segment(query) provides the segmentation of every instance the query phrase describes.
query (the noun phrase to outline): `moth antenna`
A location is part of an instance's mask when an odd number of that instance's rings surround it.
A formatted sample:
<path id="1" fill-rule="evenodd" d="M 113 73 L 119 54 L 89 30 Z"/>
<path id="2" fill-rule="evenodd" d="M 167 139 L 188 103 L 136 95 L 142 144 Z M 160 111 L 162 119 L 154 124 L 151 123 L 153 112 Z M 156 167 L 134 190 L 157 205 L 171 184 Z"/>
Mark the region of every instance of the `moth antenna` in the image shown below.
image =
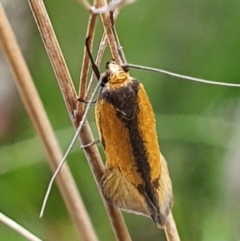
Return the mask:
<path id="1" fill-rule="evenodd" d="M 90 36 L 88 36 L 85 41 L 85 43 L 86 49 L 90 59 L 92 66 L 93 71 L 95 74 L 98 80 L 100 79 L 100 73 L 98 68 L 93 59 L 89 45 Z"/>
<path id="2" fill-rule="evenodd" d="M 127 68 L 132 68 L 154 72 L 164 74 L 173 77 L 185 80 L 202 83 L 205 84 L 221 86 L 232 87 L 240 88 L 240 84 L 229 83 L 213 81 L 204 79 L 198 78 L 193 77 L 179 74 L 164 70 L 155 68 L 138 65 L 128 63 L 121 66 L 124 68 L 129 67 Z"/>
<path id="3" fill-rule="evenodd" d="M 87 117 L 87 115 L 91 106 L 91 104 L 97 92 L 99 87 L 102 83 L 100 80 L 97 84 L 91 95 L 91 97 L 87 105 L 81 121 L 80 122 L 75 134 L 69 146 L 62 159 L 52 177 L 50 181 L 44 198 L 40 213 L 40 218 L 42 217 L 44 212 L 49 195 L 54 181 L 56 177 L 64 163 L 68 155 L 73 147 L 84 124 Z"/>

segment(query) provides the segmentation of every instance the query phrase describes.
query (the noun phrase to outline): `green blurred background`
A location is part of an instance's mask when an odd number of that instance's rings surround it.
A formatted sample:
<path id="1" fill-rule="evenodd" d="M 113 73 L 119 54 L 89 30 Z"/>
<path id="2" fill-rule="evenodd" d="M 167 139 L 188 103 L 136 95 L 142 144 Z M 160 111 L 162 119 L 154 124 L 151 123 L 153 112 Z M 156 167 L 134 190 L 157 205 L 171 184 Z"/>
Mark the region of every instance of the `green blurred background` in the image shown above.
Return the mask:
<path id="1" fill-rule="evenodd" d="M 173 211 L 180 235 L 183 241 L 230 241 L 239 240 L 240 234 L 240 151 L 239 144 L 240 128 L 238 124 L 240 120 L 240 89 L 213 86 L 184 81 L 153 73 L 136 70 L 131 70 L 131 74 L 143 83 L 150 97 L 156 116 L 161 149 L 168 162 L 173 184 L 175 200 Z M 240 83 L 240 1 L 226 0 L 211 0 L 153 1 L 139 0 L 122 10 L 116 24 L 119 37 L 129 63 L 133 63 L 160 68 L 187 75 L 224 82 Z M 40 208 L 51 174 L 43 150 L 15 89 L 11 86 L 12 92 L 1 102 L 0 154 L 0 211 L 18 222 L 44 240 L 79 240 L 61 197 L 55 184 L 50 196 L 43 219 L 38 218 Z M 26 1 L 9 0 L 4 2 L 10 20 L 19 22 L 20 26 L 15 28 L 34 81 L 61 146 L 64 151 L 70 142 L 74 132 L 51 67 L 38 32 Z M 80 71 L 86 30 L 89 15 L 75 0 L 44 0 L 76 87 L 78 88 Z M 100 240 L 109 241 L 114 240 L 114 236 L 89 168 L 78 142 L 67 160 L 71 169 Z M 157 229 L 152 221 L 144 217 L 123 213 L 133 240 L 143 241 L 150 240 L 165 240 L 163 231 Z M 0 222 L 0 239 L 18 241 L 25 240 Z M 102 26 L 98 20 L 94 56 L 102 34 Z M 97 137 L 93 112 L 88 117 Z M 111 58 L 107 50 L 100 71 L 104 71 L 104 63 Z M 5 75 L 1 75 L 1 85 L 3 89 Z"/>

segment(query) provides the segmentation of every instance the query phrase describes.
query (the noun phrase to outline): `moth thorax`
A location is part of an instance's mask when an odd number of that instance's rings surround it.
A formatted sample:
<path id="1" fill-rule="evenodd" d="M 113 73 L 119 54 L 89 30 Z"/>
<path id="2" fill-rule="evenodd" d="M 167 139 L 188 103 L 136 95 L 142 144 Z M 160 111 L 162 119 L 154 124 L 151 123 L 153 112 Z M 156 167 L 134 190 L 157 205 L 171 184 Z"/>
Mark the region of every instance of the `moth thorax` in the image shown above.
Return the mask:
<path id="1" fill-rule="evenodd" d="M 109 84 L 115 86 L 113 85 L 118 85 L 125 86 L 128 82 L 129 78 L 128 74 L 122 71 L 120 72 L 119 72 L 110 76 L 109 80 Z"/>

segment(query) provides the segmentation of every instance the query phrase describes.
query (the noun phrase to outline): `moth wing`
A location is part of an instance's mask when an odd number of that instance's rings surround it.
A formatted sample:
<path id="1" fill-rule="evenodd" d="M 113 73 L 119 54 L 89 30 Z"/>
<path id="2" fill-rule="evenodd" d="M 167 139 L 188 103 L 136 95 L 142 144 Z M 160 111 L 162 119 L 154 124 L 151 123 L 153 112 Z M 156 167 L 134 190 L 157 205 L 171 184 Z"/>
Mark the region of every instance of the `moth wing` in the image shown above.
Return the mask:
<path id="1" fill-rule="evenodd" d="M 109 99 L 114 107 L 117 113 L 118 117 L 122 120 L 132 120 L 135 116 L 137 112 L 137 91 L 132 83 L 129 83 L 127 86 L 117 89 L 109 93 L 111 97 Z"/>
<path id="2" fill-rule="evenodd" d="M 172 185 L 167 166 L 167 163 L 163 155 L 161 153 L 161 175 L 156 189 L 155 190 L 159 209 L 160 223 L 159 221 L 160 227 L 164 226 L 165 223 L 168 216 L 173 205 L 173 198 Z"/>
<path id="3" fill-rule="evenodd" d="M 106 167 L 102 178 L 102 183 L 103 193 L 106 199 L 111 203 L 119 208 L 124 210 L 125 211 L 143 215 L 150 217 L 151 216 L 148 208 L 146 204 L 145 199 L 139 192 L 136 187 L 123 176 L 120 172 L 118 168 L 110 167 Z"/>
<path id="4" fill-rule="evenodd" d="M 96 124 L 99 136 L 100 141 L 104 146 L 103 134 L 102 136 L 101 124 L 100 126 L 102 115 L 104 114 L 103 110 L 104 106 L 104 101 L 101 99 L 97 101 L 95 108 L 95 114 Z"/>

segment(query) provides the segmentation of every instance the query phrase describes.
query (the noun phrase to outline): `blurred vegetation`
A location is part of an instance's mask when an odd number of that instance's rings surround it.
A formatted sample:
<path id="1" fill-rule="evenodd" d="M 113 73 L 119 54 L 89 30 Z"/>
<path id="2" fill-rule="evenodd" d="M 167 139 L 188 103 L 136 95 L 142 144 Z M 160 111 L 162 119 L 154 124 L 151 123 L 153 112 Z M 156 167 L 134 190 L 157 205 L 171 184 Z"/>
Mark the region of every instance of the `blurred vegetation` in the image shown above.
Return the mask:
<path id="1" fill-rule="evenodd" d="M 239 240 L 240 204 L 239 173 L 240 165 L 238 145 L 239 141 L 239 89 L 206 85 L 183 81 L 153 73 L 136 70 L 131 70 L 131 74 L 143 83 L 148 93 L 155 111 L 161 148 L 168 162 L 174 188 L 175 200 L 173 211 L 181 238 L 185 241 Z M 117 21 L 116 26 L 128 62 L 164 69 L 191 76 L 225 82 L 240 83 L 240 28 L 239 1 L 216 0 L 180 1 L 149 1 L 140 0 L 123 9 Z M 52 189 L 44 217 L 38 218 L 40 208 L 51 174 L 39 142 L 22 104 L 17 101 L 14 112 L 14 119 L 9 130 L 0 141 L 0 210 L 40 237 L 45 240 L 79 240 L 56 186 Z M 30 13 L 26 20 L 31 22 L 32 29 L 26 59 L 40 95 L 63 150 L 67 149 L 74 132 L 52 70 L 35 24 Z M 88 13 L 74 0 L 49 0 L 45 2 L 76 87 L 78 88 L 79 77 L 88 18 Z M 69 156 L 68 162 L 100 239 L 106 241 L 114 240 L 114 236 L 84 155 L 77 145 Z M 164 233 L 156 228 L 149 218 L 123 213 L 133 240 L 143 241 L 148 240 L 164 240 Z M 0 223 L 0 232 L 1 240 L 20 241 L 25 239 Z M 98 22 L 95 45 L 99 44 L 103 26 Z M 111 58 L 107 51 L 100 71 L 104 71 L 104 62 Z M 94 130 L 96 130 L 92 112 L 89 119 Z"/>

